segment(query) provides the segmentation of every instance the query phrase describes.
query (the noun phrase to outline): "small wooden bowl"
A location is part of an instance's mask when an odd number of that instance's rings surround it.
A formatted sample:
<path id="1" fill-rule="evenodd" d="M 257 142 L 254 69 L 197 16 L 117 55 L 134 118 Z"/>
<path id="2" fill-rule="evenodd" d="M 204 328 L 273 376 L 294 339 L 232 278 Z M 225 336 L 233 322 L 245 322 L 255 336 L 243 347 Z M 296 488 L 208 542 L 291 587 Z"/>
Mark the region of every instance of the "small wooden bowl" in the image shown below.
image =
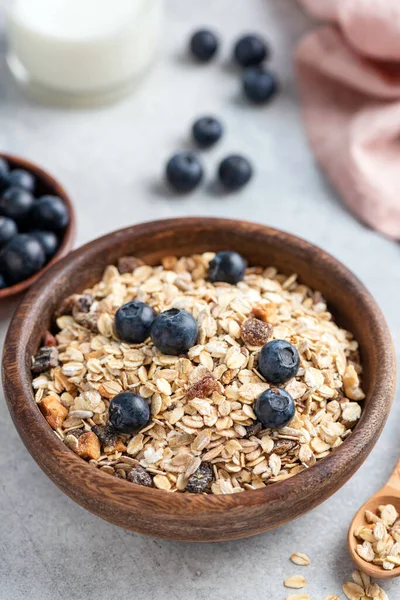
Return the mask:
<path id="1" fill-rule="evenodd" d="M 61 197 L 68 209 L 70 217 L 69 223 L 65 231 L 61 244 L 53 258 L 40 271 L 23 281 L 4 289 L 0 289 L 0 303 L 18 295 L 25 291 L 30 287 L 57 261 L 68 254 L 72 247 L 75 235 L 76 222 L 74 209 L 68 194 L 58 181 L 54 179 L 51 175 L 41 168 L 27 160 L 8 154 L 0 153 L 0 158 L 5 159 L 8 163 L 11 169 L 21 168 L 31 172 L 35 177 L 37 181 L 37 186 L 35 192 L 36 197 L 44 195 L 55 195 Z"/>
<path id="2" fill-rule="evenodd" d="M 21 437 L 32 456 L 49 477 L 69 496 L 88 510 L 121 527 L 152 536 L 187 541 L 219 541 L 251 536 L 282 525 L 311 510 L 338 490 L 359 468 L 376 442 L 388 416 L 394 391 L 395 361 L 391 338 L 381 311 L 361 282 L 333 257 L 305 241 L 283 232 L 263 226 L 240 221 L 205 218 L 184 218 L 142 224 L 109 234 L 88 244 L 69 255 L 46 273 L 24 298 L 13 319 L 7 336 L 3 361 L 3 383 L 10 412 Z M 342 445 L 313 467 L 289 479 L 258 490 L 225 496 L 174 494 L 155 489 L 140 487 L 97 470 L 70 451 L 54 434 L 33 401 L 30 367 L 31 357 L 37 350 L 43 333 L 50 325 L 52 314 L 63 298 L 92 285 L 101 278 L 105 265 L 116 262 L 119 257 L 132 254 L 140 257 L 150 264 L 158 264 L 164 255 L 184 255 L 222 249 L 241 251 L 251 265 L 274 265 L 287 274 L 296 272 L 302 282 L 322 292 L 339 323 L 354 333 L 359 342 L 364 370 L 363 385 L 367 393 L 362 416 L 353 433 Z"/>

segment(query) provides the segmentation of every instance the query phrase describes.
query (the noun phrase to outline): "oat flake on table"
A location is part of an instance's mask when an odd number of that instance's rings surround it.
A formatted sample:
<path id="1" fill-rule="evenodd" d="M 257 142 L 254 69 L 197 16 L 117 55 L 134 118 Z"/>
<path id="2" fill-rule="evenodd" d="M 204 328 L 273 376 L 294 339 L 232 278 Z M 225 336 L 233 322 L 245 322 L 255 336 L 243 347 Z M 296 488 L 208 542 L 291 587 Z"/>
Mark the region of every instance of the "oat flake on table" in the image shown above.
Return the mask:
<path id="1" fill-rule="evenodd" d="M 75 452 L 105 472 L 144 485 L 153 485 L 172 492 L 183 491 L 201 466 L 207 488 L 195 490 L 216 494 L 227 494 L 256 489 L 286 479 L 313 465 L 343 443 L 361 416 L 360 402 L 364 397 L 359 378 L 361 371 L 357 344 L 352 335 L 335 324 L 320 293 L 298 283 L 295 275 L 287 276 L 277 273 L 275 268 L 249 268 L 243 281 L 236 285 L 206 281 L 208 264 L 214 253 L 181 258 L 165 257 L 161 266 L 151 267 L 132 257 L 124 258 L 119 267 L 108 266 L 101 281 L 91 289 L 67 299 L 57 322 L 59 331 L 56 336 L 59 364 L 36 376 L 33 381 L 35 399 L 58 436 Z M 197 321 L 199 329 L 197 344 L 183 357 L 161 355 L 149 340 L 139 345 L 124 344 L 115 337 L 113 326 L 114 314 L 119 307 L 133 298 L 148 303 L 158 312 L 174 307 L 189 311 Z M 283 386 L 296 402 L 296 415 L 290 425 L 280 430 L 262 430 L 256 421 L 252 406 L 257 396 L 270 386 L 257 371 L 257 357 L 261 346 L 251 346 L 248 337 L 258 322 L 261 332 L 250 340 L 285 339 L 297 348 L 301 361 L 298 375 Z M 150 424 L 137 435 L 111 435 L 106 426 L 110 399 L 123 390 L 135 391 L 150 402 L 152 417 Z M 243 327 L 250 318 L 257 321 Z"/>

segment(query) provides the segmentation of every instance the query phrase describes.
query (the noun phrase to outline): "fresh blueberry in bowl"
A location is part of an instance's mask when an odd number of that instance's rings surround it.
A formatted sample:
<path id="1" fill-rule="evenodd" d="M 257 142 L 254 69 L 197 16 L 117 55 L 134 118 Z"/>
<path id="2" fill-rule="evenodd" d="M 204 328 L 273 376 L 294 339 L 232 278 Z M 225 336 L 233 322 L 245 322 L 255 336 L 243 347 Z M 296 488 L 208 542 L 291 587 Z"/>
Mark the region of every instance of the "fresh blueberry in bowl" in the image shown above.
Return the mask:
<path id="1" fill-rule="evenodd" d="M 61 231 L 65 229 L 69 222 L 70 217 L 67 207 L 60 197 L 51 195 L 45 195 L 38 199 L 34 204 L 31 211 L 32 221 L 35 227 L 41 230 L 57 231 Z"/>
<path id="2" fill-rule="evenodd" d="M 211 282 L 226 282 L 234 285 L 243 280 L 247 265 L 246 261 L 239 253 L 232 251 L 219 251 L 210 262 L 209 265 L 208 277 Z"/>
<path id="3" fill-rule="evenodd" d="M 33 192 L 35 188 L 36 182 L 34 175 L 28 171 L 24 169 L 13 169 L 9 175 L 8 181 L 9 187 L 17 187 L 28 191 Z"/>
<path id="4" fill-rule="evenodd" d="M 200 29 L 193 34 L 190 40 L 190 50 L 192 55 L 200 62 L 207 62 L 212 59 L 218 50 L 219 42 L 215 33 L 208 29 Z"/>
<path id="5" fill-rule="evenodd" d="M 263 346 L 260 352 L 258 360 L 258 367 L 260 372 L 269 383 L 276 384 L 282 384 L 295 377 L 299 369 L 300 359 L 297 349 L 291 344 L 284 340 L 272 340 Z"/>
<path id="6" fill-rule="evenodd" d="M 246 67 L 258 65 L 269 56 L 269 48 L 264 40 L 261 36 L 254 34 L 250 34 L 241 37 L 236 43 L 234 49 L 234 57 L 237 63 L 242 67 Z"/>
<path id="7" fill-rule="evenodd" d="M 122 392 L 117 395 L 111 400 L 109 408 L 109 420 L 112 427 L 117 431 L 123 433 L 136 433 L 145 427 L 150 422 L 150 410 L 148 402 L 141 396 L 135 393 L 129 392 Z"/>
<path id="8" fill-rule="evenodd" d="M 0 191 L 4 190 L 9 184 L 9 167 L 8 162 L 4 159 L 0 157 Z"/>
<path id="9" fill-rule="evenodd" d="M 116 313 L 114 322 L 117 335 L 124 342 L 136 344 L 144 342 L 149 337 L 151 327 L 156 316 L 155 312 L 149 305 L 139 301 L 134 300 L 120 307 Z"/>
<path id="10" fill-rule="evenodd" d="M 0 253 L 0 269 L 8 281 L 13 284 L 23 281 L 36 273 L 43 267 L 46 261 L 45 253 L 39 241 L 33 237 L 27 234 L 19 234 L 14 236 L 8 244 L 4 247 Z"/>
<path id="11" fill-rule="evenodd" d="M 261 67 L 252 67 L 245 70 L 243 74 L 243 89 L 246 96 L 252 103 L 261 104 L 268 102 L 276 93 L 278 89 L 278 84 L 276 76 L 272 72 Z"/>
<path id="12" fill-rule="evenodd" d="M 166 166 L 166 176 L 167 180 L 173 189 L 181 193 L 189 192 L 198 186 L 203 177 L 203 168 L 198 155 L 192 152 L 181 152 L 171 157 Z"/>
<path id="13" fill-rule="evenodd" d="M 290 394 L 283 389 L 277 388 L 270 388 L 258 396 L 254 406 L 254 411 L 258 419 L 265 428 L 280 429 L 288 425 L 293 419 L 295 415 L 295 404 L 293 399 Z"/>
<path id="14" fill-rule="evenodd" d="M 178 355 L 186 353 L 190 348 L 196 344 L 198 333 L 197 322 L 190 313 L 180 309 L 172 308 L 158 315 L 152 324 L 150 333 L 152 342 L 161 353 L 168 355 Z"/>
<path id="15" fill-rule="evenodd" d="M 2 195 L 0 199 L 0 211 L 2 215 L 18 221 L 25 219 L 29 214 L 34 204 L 34 197 L 30 192 L 24 189 L 16 187 L 9 187 Z"/>
<path id="16" fill-rule="evenodd" d="M 18 229 L 17 225 L 14 220 L 6 217 L 0 217 L 0 249 L 5 245 L 18 233 Z"/>
<path id="17" fill-rule="evenodd" d="M 214 117 L 206 116 L 195 121 L 192 128 L 192 132 L 194 140 L 200 148 L 208 148 L 214 145 L 221 137 L 223 133 L 223 127 L 220 121 Z"/>
<path id="18" fill-rule="evenodd" d="M 224 159 L 220 164 L 218 172 L 219 181 L 226 190 L 231 191 L 237 191 L 246 185 L 250 180 L 253 173 L 253 169 L 251 164 L 245 157 L 238 155 L 230 155 Z"/>
<path id="19" fill-rule="evenodd" d="M 46 256 L 46 259 L 49 260 L 53 257 L 58 249 L 60 243 L 59 239 L 55 233 L 51 231 L 38 230 L 34 230 L 28 233 L 38 240 L 40 244 L 41 244 Z"/>

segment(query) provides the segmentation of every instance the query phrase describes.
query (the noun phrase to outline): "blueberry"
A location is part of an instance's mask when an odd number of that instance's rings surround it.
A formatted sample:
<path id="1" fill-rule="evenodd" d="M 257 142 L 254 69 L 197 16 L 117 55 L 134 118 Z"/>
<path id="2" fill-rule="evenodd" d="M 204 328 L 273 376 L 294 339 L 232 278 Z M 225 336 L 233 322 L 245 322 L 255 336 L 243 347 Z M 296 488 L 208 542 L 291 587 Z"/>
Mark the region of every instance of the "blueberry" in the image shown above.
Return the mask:
<path id="1" fill-rule="evenodd" d="M 212 147 L 221 137 L 224 130 L 220 121 L 213 117 L 202 117 L 195 122 L 192 128 L 193 137 L 199 147 L 204 148 Z"/>
<path id="2" fill-rule="evenodd" d="M 24 280 L 36 273 L 44 266 L 46 259 L 44 251 L 40 243 L 36 239 L 29 235 L 23 234 L 18 234 L 12 238 L 10 242 L 4 247 L 0 254 L 0 269 L 11 283 L 16 283 Z"/>
<path id="3" fill-rule="evenodd" d="M 0 248 L 6 244 L 18 233 L 18 229 L 16 223 L 12 219 L 5 217 L 0 217 Z"/>
<path id="4" fill-rule="evenodd" d="M 9 168 L 8 164 L 6 160 L 0 157 L 0 191 L 6 188 L 9 184 Z"/>
<path id="5" fill-rule="evenodd" d="M 275 95 L 278 89 L 278 85 L 276 77 L 272 72 L 260 67 L 252 67 L 247 69 L 246 69 L 243 75 L 243 89 L 248 99 L 255 103 L 265 103 Z"/>
<path id="6" fill-rule="evenodd" d="M 111 400 L 109 408 L 109 420 L 112 426 L 116 431 L 124 433 L 136 433 L 146 426 L 150 420 L 150 410 L 148 402 L 141 396 L 137 394 L 129 392 L 122 392 L 117 395 Z"/>
<path id="7" fill-rule="evenodd" d="M 166 168 L 166 176 L 169 183 L 176 191 L 183 192 L 188 192 L 194 189 L 200 182 L 203 176 L 203 168 L 199 158 L 194 152 L 182 152 L 173 156 L 168 162 Z"/>
<path id="8" fill-rule="evenodd" d="M 230 155 L 221 162 L 218 173 L 219 179 L 222 185 L 229 191 L 235 191 L 240 189 L 249 182 L 252 176 L 253 172 L 250 162 L 245 158 L 239 155 Z"/>
<path id="9" fill-rule="evenodd" d="M 0 210 L 3 215 L 10 218 L 18 220 L 24 219 L 29 214 L 34 203 L 34 197 L 29 191 L 15 187 L 10 187 L 5 191 L 0 200 Z"/>
<path id="10" fill-rule="evenodd" d="M 9 175 L 9 185 L 17 187 L 28 191 L 33 193 L 35 186 L 35 177 L 29 172 L 25 170 L 21 169 L 14 169 Z"/>
<path id="11" fill-rule="evenodd" d="M 281 384 L 286 382 L 295 376 L 298 371 L 300 363 L 299 355 L 297 349 L 291 344 L 284 340 L 274 340 L 264 345 L 261 350 L 259 355 L 258 364 L 259 371 L 268 382 L 274 384 Z"/>
<path id="12" fill-rule="evenodd" d="M 169 355 L 178 355 L 186 353 L 190 348 L 196 344 L 198 333 L 197 323 L 191 314 L 183 310 L 172 308 L 158 315 L 152 325 L 150 334 L 153 343 L 160 352 Z"/>
<path id="13" fill-rule="evenodd" d="M 247 264 L 244 258 L 236 252 L 232 251 L 219 251 L 209 263 L 209 268 L 208 277 L 211 282 L 224 282 L 232 284 L 235 284 L 243 280 L 245 273 Z"/>
<path id="14" fill-rule="evenodd" d="M 69 215 L 68 208 L 59 196 L 46 195 L 38 199 L 34 204 L 32 210 L 32 217 L 35 227 L 42 230 L 57 231 L 65 229 L 69 222 Z"/>
<path id="15" fill-rule="evenodd" d="M 151 325 L 156 317 L 155 311 L 148 305 L 139 301 L 132 301 L 120 307 L 115 316 L 115 329 L 118 336 L 124 342 L 137 344 L 143 342 L 149 337 Z"/>
<path id="16" fill-rule="evenodd" d="M 46 255 L 47 260 L 51 259 L 55 254 L 58 249 L 59 245 L 59 239 L 55 233 L 51 231 L 35 230 L 29 232 L 29 236 L 30 235 L 37 239 L 40 243 Z"/>
<path id="17" fill-rule="evenodd" d="M 289 393 L 282 389 L 278 388 L 270 388 L 262 393 L 257 399 L 254 406 L 254 411 L 258 419 L 265 428 L 281 429 L 289 424 L 292 420 L 295 414 L 295 404 L 293 399 Z"/>
<path id="18" fill-rule="evenodd" d="M 195 32 L 192 36 L 190 40 L 190 49 L 192 54 L 198 61 L 203 62 L 208 62 L 214 56 L 218 49 L 219 43 L 217 36 L 211 31 L 206 29 L 202 29 Z"/>
<path id="19" fill-rule="evenodd" d="M 236 43 L 234 49 L 234 56 L 239 65 L 243 67 L 258 65 L 266 58 L 269 56 L 269 49 L 261 36 L 251 34 L 241 37 Z"/>
<path id="20" fill-rule="evenodd" d="M 3 275 L 1 273 L 0 275 L 0 289 L 4 289 L 8 287 L 7 284 L 7 283 Z"/>

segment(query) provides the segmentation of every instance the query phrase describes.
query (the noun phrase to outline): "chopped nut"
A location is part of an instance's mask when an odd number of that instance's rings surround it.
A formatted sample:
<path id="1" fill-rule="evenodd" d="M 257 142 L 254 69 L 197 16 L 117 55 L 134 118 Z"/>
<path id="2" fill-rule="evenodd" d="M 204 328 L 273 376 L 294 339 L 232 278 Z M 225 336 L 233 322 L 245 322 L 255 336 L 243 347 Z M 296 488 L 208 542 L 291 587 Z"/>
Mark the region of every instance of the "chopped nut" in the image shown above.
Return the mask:
<path id="1" fill-rule="evenodd" d="M 46 420 L 53 429 L 57 429 L 61 427 L 68 414 L 68 411 L 60 402 L 55 396 L 47 396 L 39 403 L 39 407 L 44 416 Z"/>
<path id="2" fill-rule="evenodd" d="M 213 478 L 213 472 L 211 467 L 209 463 L 203 462 L 190 478 L 188 480 L 186 487 L 186 491 L 190 493 L 202 493 L 208 486 L 211 482 Z"/>
<path id="3" fill-rule="evenodd" d="M 56 368 L 59 364 L 58 355 L 58 350 L 53 347 L 49 346 L 47 347 L 42 347 L 39 351 L 35 356 L 33 360 L 31 370 L 33 374 L 37 375 L 45 372 L 52 368 Z"/>
<path id="4" fill-rule="evenodd" d="M 269 324 L 259 319 L 255 318 L 248 318 L 243 324 L 241 328 L 241 336 L 244 342 L 250 346 L 255 347 L 259 347 L 264 345 L 270 338 L 272 334 L 272 326 Z"/>
<path id="5" fill-rule="evenodd" d="M 288 588 L 296 589 L 300 589 L 302 588 L 307 584 L 306 580 L 303 576 L 299 575 L 295 575 L 288 578 L 284 581 L 284 586 Z"/>
<path id="6" fill-rule="evenodd" d="M 302 553 L 297 552 L 293 554 L 290 558 L 293 563 L 298 565 L 301 566 L 306 566 L 310 565 L 311 561 L 307 555 Z"/>
<path id="7" fill-rule="evenodd" d="M 153 481 L 150 475 L 141 465 L 137 464 L 133 468 L 132 470 L 128 472 L 127 477 L 128 481 L 140 485 L 148 487 L 153 487 Z"/>
<path id="8" fill-rule="evenodd" d="M 353 365 L 349 364 L 346 368 L 345 372 L 343 376 L 343 382 L 344 390 L 346 395 L 350 400 L 354 400 L 359 401 L 364 399 L 365 395 L 360 386 L 359 377 Z"/>
<path id="9" fill-rule="evenodd" d="M 118 270 L 121 274 L 132 273 L 136 268 L 145 264 L 142 260 L 134 256 L 126 256 L 118 258 Z"/>

